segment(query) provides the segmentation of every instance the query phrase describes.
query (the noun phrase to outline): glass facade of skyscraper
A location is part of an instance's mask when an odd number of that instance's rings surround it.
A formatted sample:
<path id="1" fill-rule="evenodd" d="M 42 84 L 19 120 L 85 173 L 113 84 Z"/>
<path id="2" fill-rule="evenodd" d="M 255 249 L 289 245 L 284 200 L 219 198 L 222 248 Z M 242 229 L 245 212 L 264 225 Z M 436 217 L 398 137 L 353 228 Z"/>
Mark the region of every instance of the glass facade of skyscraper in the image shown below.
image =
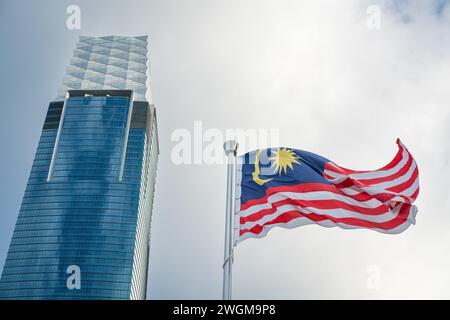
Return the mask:
<path id="1" fill-rule="evenodd" d="M 67 90 L 64 100 L 50 103 L 30 175 L 0 282 L 0 299 L 144 299 L 146 290 L 150 223 L 151 217 L 158 150 L 155 109 L 146 101 L 136 101 L 133 90 L 82 90 Z"/>

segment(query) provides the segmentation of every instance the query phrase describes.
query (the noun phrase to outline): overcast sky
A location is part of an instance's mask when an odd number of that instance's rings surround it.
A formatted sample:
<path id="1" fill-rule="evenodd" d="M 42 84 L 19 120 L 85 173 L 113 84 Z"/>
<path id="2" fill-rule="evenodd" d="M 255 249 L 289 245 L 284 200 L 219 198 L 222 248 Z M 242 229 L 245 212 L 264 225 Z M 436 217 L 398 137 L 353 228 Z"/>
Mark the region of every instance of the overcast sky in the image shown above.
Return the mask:
<path id="1" fill-rule="evenodd" d="M 149 294 L 150 299 L 189 298 L 215 299 L 221 296 L 226 176 L 226 165 L 176 165 L 171 162 L 171 151 L 175 144 L 169 137 L 174 130 L 184 128 L 193 131 L 194 121 L 202 121 L 204 128 L 278 129 L 280 144 L 318 153 L 340 165 L 354 169 L 376 169 L 391 161 L 396 151 L 395 139 L 399 136 L 415 157 L 419 167 L 421 192 L 416 203 L 419 209 L 416 225 L 399 235 L 387 235 L 365 230 L 330 229 L 312 225 L 290 230 L 276 228 L 264 239 L 250 239 L 237 246 L 234 268 L 234 298 L 250 299 L 357 298 L 450 298 L 450 200 L 448 183 L 450 176 L 449 156 L 450 118 L 450 4 L 442 0 L 359 0 L 333 1 L 267 0 L 49 1 L 0 0 L 0 87 L 1 105 L 0 144 L 2 151 L 0 163 L 0 267 L 3 266 L 49 102 L 55 97 L 79 35 L 149 35 L 151 86 L 158 117 L 160 149 L 151 240 Z M 81 30 L 66 29 L 66 7 L 76 3 L 81 9 Z M 381 12 L 380 29 L 369 29 L 367 7 L 377 5 Z"/>

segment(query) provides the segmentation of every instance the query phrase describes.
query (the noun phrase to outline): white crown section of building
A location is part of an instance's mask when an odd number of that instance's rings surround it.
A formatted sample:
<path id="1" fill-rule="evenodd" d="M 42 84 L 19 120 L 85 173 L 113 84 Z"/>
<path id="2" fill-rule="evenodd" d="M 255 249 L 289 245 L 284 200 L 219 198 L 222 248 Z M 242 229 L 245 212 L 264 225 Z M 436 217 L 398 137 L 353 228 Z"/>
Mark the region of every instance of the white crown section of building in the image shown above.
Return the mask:
<path id="1" fill-rule="evenodd" d="M 132 90 L 134 93 L 134 100 L 151 102 L 149 88 L 149 77 L 147 76 L 148 48 L 148 36 L 128 37 L 115 36 L 95 37 L 80 36 L 72 57 L 61 87 L 59 88 L 57 100 L 64 100 L 67 90 Z"/>

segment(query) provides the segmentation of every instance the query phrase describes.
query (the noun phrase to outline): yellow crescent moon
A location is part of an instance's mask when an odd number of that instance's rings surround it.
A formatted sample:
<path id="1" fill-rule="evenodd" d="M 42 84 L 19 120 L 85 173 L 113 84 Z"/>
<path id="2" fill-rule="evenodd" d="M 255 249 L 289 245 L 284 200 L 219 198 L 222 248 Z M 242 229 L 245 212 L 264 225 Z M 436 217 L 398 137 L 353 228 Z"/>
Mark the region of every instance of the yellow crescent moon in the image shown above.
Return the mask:
<path id="1" fill-rule="evenodd" d="M 255 166 L 254 172 L 252 173 L 253 181 L 259 185 L 262 185 L 272 180 L 273 179 L 262 179 L 259 177 L 260 173 L 259 163 L 260 159 L 260 151 L 259 149 L 256 153 Z"/>

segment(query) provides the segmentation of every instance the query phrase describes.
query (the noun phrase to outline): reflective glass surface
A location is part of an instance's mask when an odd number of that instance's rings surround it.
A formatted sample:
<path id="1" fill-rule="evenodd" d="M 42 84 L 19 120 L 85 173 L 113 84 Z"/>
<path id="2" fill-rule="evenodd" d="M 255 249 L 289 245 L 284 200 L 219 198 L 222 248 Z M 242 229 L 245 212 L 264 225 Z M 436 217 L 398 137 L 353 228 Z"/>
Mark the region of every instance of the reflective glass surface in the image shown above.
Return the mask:
<path id="1" fill-rule="evenodd" d="M 0 299 L 129 299 L 130 291 L 143 157 L 146 138 L 146 128 L 134 128 L 127 130 L 130 102 L 128 97 L 77 97 L 67 99 L 59 136 L 58 129 L 43 129 L 0 282 Z M 67 281 L 71 274 L 67 274 L 68 267 L 74 265 L 80 268 L 80 289 L 68 289 Z M 52 174 L 48 174 L 53 159 Z"/>

